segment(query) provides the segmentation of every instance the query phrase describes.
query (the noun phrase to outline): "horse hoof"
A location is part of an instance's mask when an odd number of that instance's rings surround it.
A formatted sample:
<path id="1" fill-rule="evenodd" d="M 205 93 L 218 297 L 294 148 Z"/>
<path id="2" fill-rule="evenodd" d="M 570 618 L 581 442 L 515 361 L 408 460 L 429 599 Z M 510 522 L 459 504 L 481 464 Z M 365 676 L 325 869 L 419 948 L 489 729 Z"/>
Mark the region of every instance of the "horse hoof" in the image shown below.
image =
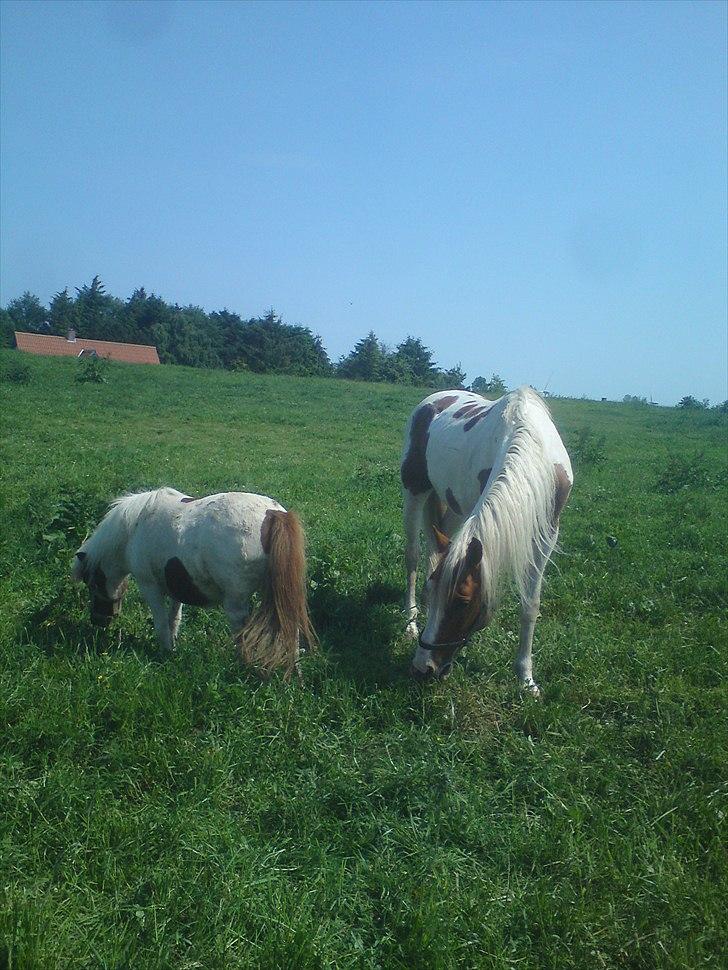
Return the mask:
<path id="1" fill-rule="evenodd" d="M 538 686 L 535 682 L 530 682 L 522 685 L 524 690 L 528 692 L 534 699 L 541 700 L 543 696 Z"/>

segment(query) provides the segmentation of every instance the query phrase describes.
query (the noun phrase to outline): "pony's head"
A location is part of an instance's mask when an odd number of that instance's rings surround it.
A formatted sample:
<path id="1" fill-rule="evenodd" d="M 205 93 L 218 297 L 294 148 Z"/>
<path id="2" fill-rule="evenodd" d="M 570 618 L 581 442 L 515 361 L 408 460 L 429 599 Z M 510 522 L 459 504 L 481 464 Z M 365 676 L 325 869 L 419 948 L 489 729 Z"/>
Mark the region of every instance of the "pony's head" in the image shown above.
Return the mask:
<path id="1" fill-rule="evenodd" d="M 86 582 L 90 595 L 90 610 L 91 620 L 95 625 L 104 627 L 108 626 L 112 618 L 120 613 L 122 601 L 128 585 L 128 577 L 115 566 L 107 566 L 105 570 L 99 561 L 95 561 L 88 552 L 81 548 L 76 553 L 72 564 L 71 577 L 75 582 Z"/>
<path id="2" fill-rule="evenodd" d="M 428 618 L 412 660 L 412 675 L 419 680 L 448 677 L 457 654 L 467 642 L 472 633 L 483 628 L 488 623 L 488 610 L 483 598 L 483 583 L 482 570 L 483 546 L 476 536 L 454 543 L 435 527 L 438 556 L 437 564 L 427 581 Z"/>

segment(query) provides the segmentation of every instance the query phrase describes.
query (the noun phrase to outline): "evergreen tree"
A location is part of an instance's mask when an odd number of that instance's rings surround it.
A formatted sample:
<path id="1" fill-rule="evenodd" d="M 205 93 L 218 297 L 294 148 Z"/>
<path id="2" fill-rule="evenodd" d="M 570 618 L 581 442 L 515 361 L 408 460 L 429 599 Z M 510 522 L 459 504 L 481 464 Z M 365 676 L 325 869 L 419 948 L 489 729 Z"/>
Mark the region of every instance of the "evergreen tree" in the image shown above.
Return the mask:
<path id="1" fill-rule="evenodd" d="M 91 339 L 116 340 L 124 340 L 121 324 L 121 317 L 124 306 L 122 302 L 106 294 L 105 288 L 97 274 L 90 284 L 77 289 L 76 307 L 79 330 L 81 336 Z"/>
<path id="2" fill-rule="evenodd" d="M 74 300 L 69 296 L 67 287 L 54 295 L 49 306 L 48 321 L 50 325 L 51 332 L 56 335 L 66 336 L 70 329 L 75 329 L 77 325 L 77 314 Z"/>
<path id="3" fill-rule="evenodd" d="M 337 372 L 339 376 L 352 379 L 367 381 L 379 381 L 384 379 L 385 354 L 379 341 L 374 332 L 370 331 L 367 336 L 361 339 L 350 354 L 339 361 Z"/>
<path id="4" fill-rule="evenodd" d="M 394 356 L 400 364 L 411 373 L 413 383 L 420 385 L 435 385 L 439 371 L 433 360 L 432 352 L 425 346 L 420 339 L 409 336 L 404 341 L 398 345 Z"/>

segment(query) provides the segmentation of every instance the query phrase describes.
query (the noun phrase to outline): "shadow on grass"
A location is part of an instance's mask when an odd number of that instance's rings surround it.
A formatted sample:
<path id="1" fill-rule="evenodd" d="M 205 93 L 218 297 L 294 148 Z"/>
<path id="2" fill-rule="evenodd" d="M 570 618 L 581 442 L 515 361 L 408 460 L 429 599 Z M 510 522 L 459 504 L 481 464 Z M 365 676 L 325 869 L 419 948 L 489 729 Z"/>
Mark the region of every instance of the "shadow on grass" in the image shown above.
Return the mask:
<path id="1" fill-rule="evenodd" d="M 404 631 L 403 613 L 400 607 L 401 589 L 390 584 L 374 581 L 362 589 L 342 595 L 329 586 L 320 586 L 311 593 L 310 606 L 315 626 L 321 638 L 323 649 L 331 662 L 327 666 L 325 675 L 332 679 L 350 681 L 371 687 L 389 685 L 406 681 L 408 664 L 393 652 Z"/>
<path id="2" fill-rule="evenodd" d="M 345 681 L 369 688 L 408 683 L 409 649 L 404 657 L 400 649 L 404 625 L 400 587 L 376 580 L 358 590 L 342 594 L 330 584 L 323 584 L 311 591 L 310 605 L 315 627 L 323 643 L 319 654 L 307 657 L 304 664 L 306 682 L 313 684 L 323 679 Z M 66 588 L 58 588 L 50 592 L 18 620 L 18 639 L 49 657 L 82 657 L 89 654 L 118 653 L 134 655 L 164 664 L 180 662 L 183 650 L 167 655 L 157 643 L 148 615 L 140 616 L 133 602 L 128 616 L 113 620 L 108 628 L 97 628 L 90 622 L 86 604 L 76 597 L 70 597 Z M 231 663 L 227 678 L 240 679 L 252 686 L 260 682 L 258 675 L 239 664 Z M 195 610 L 189 608 L 181 635 L 200 634 L 205 624 Z M 233 656 L 236 648 L 225 631 L 225 646 Z"/>

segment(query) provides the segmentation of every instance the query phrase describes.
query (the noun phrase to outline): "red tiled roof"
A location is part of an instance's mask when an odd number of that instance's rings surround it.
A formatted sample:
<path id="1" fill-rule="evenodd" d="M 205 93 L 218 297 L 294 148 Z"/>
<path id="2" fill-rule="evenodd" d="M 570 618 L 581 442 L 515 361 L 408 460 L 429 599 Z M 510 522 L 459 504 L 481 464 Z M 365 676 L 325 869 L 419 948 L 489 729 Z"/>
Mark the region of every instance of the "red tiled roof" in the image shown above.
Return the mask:
<path id="1" fill-rule="evenodd" d="M 100 356 L 117 361 L 146 364 L 160 364 L 156 346 L 87 339 L 78 337 L 72 342 L 63 337 L 32 333 L 14 332 L 18 350 L 39 355 L 78 357 L 83 350 L 94 350 Z"/>

